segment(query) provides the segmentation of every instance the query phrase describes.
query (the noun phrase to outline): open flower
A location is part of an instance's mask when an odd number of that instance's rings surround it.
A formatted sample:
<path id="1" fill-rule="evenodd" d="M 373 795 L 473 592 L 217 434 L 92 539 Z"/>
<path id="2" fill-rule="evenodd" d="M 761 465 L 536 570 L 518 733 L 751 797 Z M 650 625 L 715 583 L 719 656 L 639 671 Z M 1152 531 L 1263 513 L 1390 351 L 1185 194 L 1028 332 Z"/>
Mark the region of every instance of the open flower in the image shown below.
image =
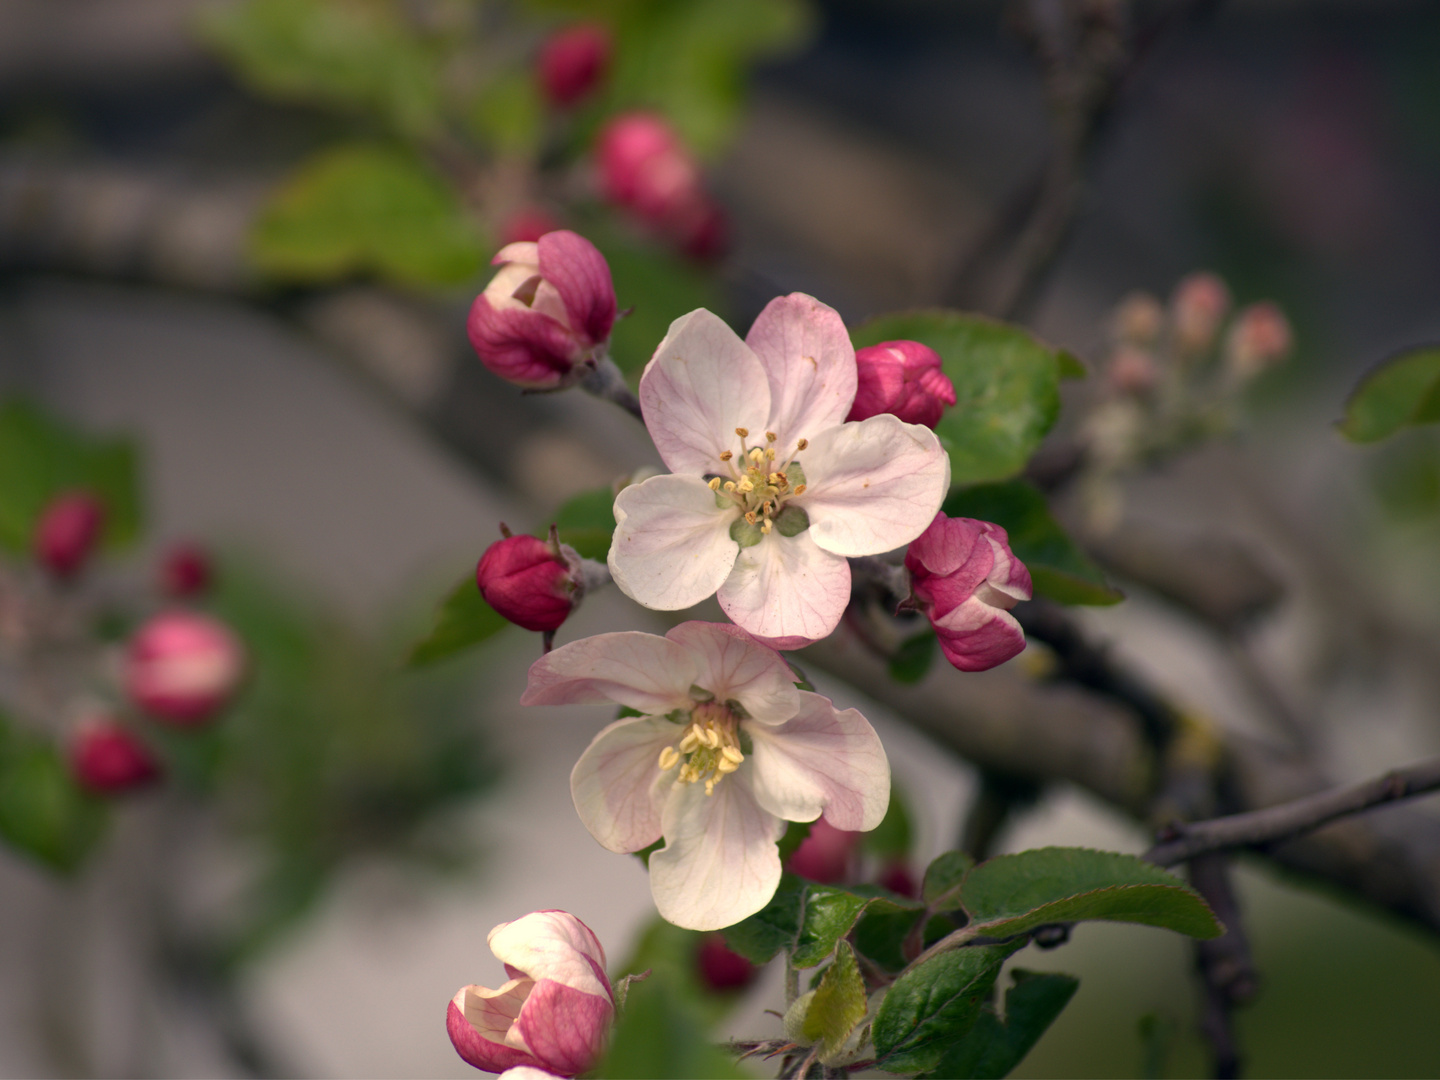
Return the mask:
<path id="1" fill-rule="evenodd" d="M 497 925 L 487 936 L 492 951 L 512 978 L 497 990 L 473 985 L 460 989 L 447 1009 L 447 1030 L 458 1053 L 465 1061 L 483 1070 L 521 1077 L 544 1075 L 570 1077 L 593 1068 L 603 1052 L 615 1011 L 603 947 L 590 929 L 579 919 L 560 910 L 534 912 L 514 921 Z"/>
<path id="2" fill-rule="evenodd" d="M 726 614 L 747 631 L 783 649 L 825 637 L 837 626 L 851 591 L 847 557 L 877 554 L 902 546 L 921 534 L 939 509 L 949 484 L 949 461 L 933 431 L 886 414 L 845 423 L 857 392 L 855 350 L 837 312 L 811 297 L 797 293 L 771 301 L 743 341 L 715 315 L 701 308 L 675 321 L 642 375 L 639 393 L 646 424 L 670 473 L 621 490 L 615 504 L 616 530 L 608 559 L 613 579 L 627 595 L 649 608 L 685 609 L 716 592 Z"/>
<path id="3" fill-rule="evenodd" d="M 799 690 L 780 655 L 732 626 L 688 621 L 662 637 L 638 632 L 608 633 L 569 643 L 532 664 L 522 705 L 613 701 L 644 714 L 610 723 L 592 742 L 571 772 L 572 796 L 583 823 L 601 844 L 614 852 L 639 852 L 663 837 L 666 845 L 649 856 L 652 893 L 660 914 L 675 925 L 704 931 L 728 926 L 761 909 L 773 896 L 782 872 L 777 846 L 787 821 L 812 821 L 822 816 L 839 829 L 868 830 L 880 824 L 889 803 L 889 766 L 879 739 L 866 719 L 854 709 L 838 711 L 825 696 Z"/>

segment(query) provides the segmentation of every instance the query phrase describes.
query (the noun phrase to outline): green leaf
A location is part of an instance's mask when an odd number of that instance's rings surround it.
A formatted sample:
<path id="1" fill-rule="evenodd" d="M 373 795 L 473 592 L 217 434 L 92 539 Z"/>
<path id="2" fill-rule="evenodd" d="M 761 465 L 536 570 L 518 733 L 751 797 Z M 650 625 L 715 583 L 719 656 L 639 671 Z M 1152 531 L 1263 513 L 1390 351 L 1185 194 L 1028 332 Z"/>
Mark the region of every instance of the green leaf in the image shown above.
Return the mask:
<path id="1" fill-rule="evenodd" d="M 1082 379 L 1088 377 L 1088 370 L 1081 360 L 1068 350 L 1060 349 L 1056 354 L 1059 367 L 1059 371 L 1061 379 Z"/>
<path id="2" fill-rule="evenodd" d="M 487 604 L 481 595 L 473 575 L 467 575 L 447 596 L 440 606 L 435 625 L 429 635 L 413 647 L 406 662 L 411 667 L 425 666 L 450 657 L 481 643 L 509 625 L 508 621 Z"/>
<path id="3" fill-rule="evenodd" d="M 935 1068 L 947 1050 L 967 1033 L 976 1022 L 1005 959 L 1020 946 L 1016 944 L 961 948 L 941 952 L 906 971 L 892 984 L 873 1021 L 872 1034 L 879 1066 L 891 1072 L 917 1072 Z"/>
<path id="4" fill-rule="evenodd" d="M 821 963 L 833 953 L 839 940 L 849 933 L 862 913 L 873 898 L 861 896 L 837 887 L 811 883 L 806 891 L 800 924 L 791 956 L 792 962 L 798 968 L 812 967 Z"/>
<path id="5" fill-rule="evenodd" d="M 107 509 L 103 540 L 109 546 L 120 547 L 135 542 L 141 527 L 138 450 L 129 439 L 94 439 L 70 429 L 29 403 L 13 400 L 0 405 L 0 546 L 15 552 L 29 552 L 39 515 L 53 498 L 67 491 L 86 490 L 98 498 Z"/>
<path id="6" fill-rule="evenodd" d="M 932 911 L 950 911 L 960 908 L 958 886 L 975 865 L 973 858 L 963 851 L 955 850 L 941 854 L 927 867 L 922 886 L 922 900 Z"/>
<path id="7" fill-rule="evenodd" d="M 273 279 L 306 283 L 322 282 L 369 273 L 405 286 L 450 286 L 473 279 L 484 265 L 485 251 L 475 226 L 446 182 L 416 155 L 398 148 L 377 144 L 351 144 L 326 149 L 308 160 L 274 193 L 251 233 L 250 255 L 260 271 Z"/>
<path id="8" fill-rule="evenodd" d="M 812 823 L 806 822 L 788 822 L 786 831 L 778 842 L 779 853 L 782 864 L 788 860 L 810 834 Z"/>
<path id="9" fill-rule="evenodd" d="M 789 953 L 793 964 L 800 968 L 814 967 L 824 962 L 834 951 L 837 942 L 854 928 L 858 919 L 869 909 L 897 911 L 912 905 L 879 894 L 884 890 L 862 891 L 862 886 L 849 889 L 809 882 L 786 872 L 769 904 L 759 912 L 723 931 L 729 948 L 757 964 L 764 964 L 780 951 Z"/>
<path id="10" fill-rule="evenodd" d="M 1352 441 L 1359 443 L 1375 442 L 1393 434 L 1404 426 L 1440 422 L 1440 345 L 1428 345 L 1404 351 L 1384 361 L 1363 378 L 1346 403 L 1344 419 L 1338 425 L 1340 432 Z"/>
<path id="11" fill-rule="evenodd" d="M 613 508 L 615 497 L 613 490 L 608 487 L 577 495 L 565 503 L 555 515 L 553 522 L 558 527 L 560 541 L 573 547 L 582 557 L 604 561 L 608 554 L 615 527 Z"/>
<path id="12" fill-rule="evenodd" d="M 756 964 L 764 964 L 782 950 L 788 950 L 793 946 L 800 928 L 806 883 L 795 875 L 786 873 L 782 877 L 775 894 L 765 908 L 723 931 L 728 948 Z"/>
<path id="13" fill-rule="evenodd" d="M 968 484 L 1004 479 L 1019 473 L 1059 415 L 1058 384 L 1063 363 L 1058 352 L 1020 328 L 976 315 L 940 309 L 880 316 L 851 332 L 856 348 L 891 340 L 915 340 L 932 347 L 943 359 L 944 371 L 956 388 L 957 404 L 948 410 L 935 430 L 950 453 L 953 483 Z"/>
<path id="14" fill-rule="evenodd" d="M 546 109 L 533 74 L 528 69 L 506 73 L 486 86 L 477 97 L 468 117 L 471 130 L 482 140 L 491 144 L 501 155 L 518 156 L 533 151 L 543 136 Z"/>
<path id="15" fill-rule="evenodd" d="M 811 1045 L 819 1044 L 821 1060 L 827 1059 L 841 1048 L 859 1023 L 864 1019 L 867 1011 L 867 993 L 854 951 L 848 944 L 842 941 L 837 949 L 834 962 L 825 970 L 803 1022 L 802 1032 Z"/>
<path id="16" fill-rule="evenodd" d="M 1223 931 L 1205 901 L 1180 879 L 1135 856 L 1077 848 L 1052 847 L 996 857 L 976 867 L 962 880 L 960 902 L 971 917 L 970 927 L 983 937 L 1005 937 L 1021 934 L 1047 923 L 1092 920 L 1121 921 L 1167 928 L 1200 939 L 1218 937 Z"/>
<path id="17" fill-rule="evenodd" d="M 591 1075 L 604 1080 L 649 1080 L 656 1077 L 679 1078 L 743 1078 L 747 1076 L 730 1056 L 711 1044 L 706 1024 L 688 997 L 674 988 L 663 969 L 657 969 L 651 978 L 630 985 L 626 1007 L 612 1031 L 608 1052 Z"/>
<path id="18" fill-rule="evenodd" d="M 933 630 L 927 630 L 903 641 L 889 661 L 889 674 L 892 679 L 903 684 L 914 684 L 922 680 L 931 666 L 936 652 L 937 639 Z"/>
<path id="19" fill-rule="evenodd" d="M 61 755 L 48 743 L 14 730 L 4 731 L 0 751 L 0 835 L 9 845 L 51 869 L 65 874 L 76 870 L 102 836 L 107 818 L 105 805 L 76 786 Z"/>
<path id="20" fill-rule="evenodd" d="M 1036 593 L 1066 604 L 1109 605 L 1119 602 L 1125 595 L 1107 583 L 1101 570 L 1084 555 L 1050 514 L 1044 495 L 1026 482 L 1016 481 L 978 485 L 951 492 L 943 506 L 943 512 L 952 517 L 965 517 L 992 522 L 1005 528 L 1012 550 L 1030 572 Z"/>
<path id="21" fill-rule="evenodd" d="M 1003 1021 L 990 1007 L 985 1008 L 968 1035 L 946 1052 L 931 1076 L 966 1080 L 999 1080 L 1017 1067 L 1072 998 L 1078 986 L 1078 979 L 1064 974 L 1041 974 L 1014 968 L 1015 985 L 1006 992 Z"/>
<path id="22" fill-rule="evenodd" d="M 889 802 L 885 816 L 875 829 L 862 834 L 860 844 L 862 850 L 882 858 L 893 859 L 905 859 L 911 852 L 913 829 L 910 813 L 899 783 L 892 777 Z"/>

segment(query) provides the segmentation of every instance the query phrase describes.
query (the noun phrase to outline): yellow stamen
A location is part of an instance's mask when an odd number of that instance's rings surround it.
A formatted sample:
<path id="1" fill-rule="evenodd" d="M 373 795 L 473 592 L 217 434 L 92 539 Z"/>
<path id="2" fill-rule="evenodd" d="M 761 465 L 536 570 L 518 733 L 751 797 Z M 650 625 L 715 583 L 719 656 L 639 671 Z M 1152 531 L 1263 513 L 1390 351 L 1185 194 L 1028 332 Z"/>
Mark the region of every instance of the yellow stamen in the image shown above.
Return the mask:
<path id="1" fill-rule="evenodd" d="M 666 771 L 675 766 L 680 760 L 680 755 L 673 747 L 667 746 L 660 752 L 658 764 L 661 771 Z"/>
<path id="2" fill-rule="evenodd" d="M 729 462 L 733 457 L 733 452 L 729 450 L 725 450 L 718 456 L 722 462 Z"/>
<path id="3" fill-rule="evenodd" d="M 773 523 L 771 518 L 767 516 L 760 525 L 761 531 L 763 535 L 767 535 L 771 532 Z"/>
<path id="4" fill-rule="evenodd" d="M 777 440 L 778 437 L 776 433 L 768 431 L 766 433 L 766 438 L 768 442 L 773 443 Z"/>
<path id="5" fill-rule="evenodd" d="M 748 477 L 744 477 L 736 485 L 736 489 L 742 493 L 748 493 L 754 490 L 754 484 Z"/>
<path id="6" fill-rule="evenodd" d="M 727 744 L 721 750 L 722 756 L 728 761 L 733 762 L 736 767 L 744 761 L 744 755 L 737 747 Z"/>
<path id="7" fill-rule="evenodd" d="M 749 433 L 748 429 L 741 427 L 734 428 L 736 435 L 742 438 L 748 437 Z"/>
<path id="8" fill-rule="evenodd" d="M 722 482 L 720 477 L 713 477 L 708 483 L 708 485 L 712 491 L 719 491 Z"/>
<path id="9" fill-rule="evenodd" d="M 796 496 L 803 494 L 806 489 L 807 485 L 802 483 L 795 488 L 794 493 Z"/>

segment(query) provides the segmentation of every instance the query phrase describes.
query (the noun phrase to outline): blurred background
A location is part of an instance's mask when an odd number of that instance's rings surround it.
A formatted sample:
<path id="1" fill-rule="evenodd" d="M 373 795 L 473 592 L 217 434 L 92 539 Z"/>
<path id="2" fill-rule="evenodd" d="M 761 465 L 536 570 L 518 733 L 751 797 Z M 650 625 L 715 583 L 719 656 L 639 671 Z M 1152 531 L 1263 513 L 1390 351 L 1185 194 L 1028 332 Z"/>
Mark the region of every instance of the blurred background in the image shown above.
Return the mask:
<path id="1" fill-rule="evenodd" d="M 414 670 L 404 658 L 499 527 L 542 529 L 565 501 L 657 460 L 643 429 L 620 411 L 578 393 L 522 396 L 479 366 L 464 339 L 465 314 L 499 245 L 560 225 L 590 236 L 611 262 L 621 308 L 614 358 L 633 377 L 674 316 L 708 305 L 742 330 L 772 296 L 801 289 L 836 307 L 851 326 L 894 309 L 947 306 L 1007 316 L 1081 357 L 1092 376 L 1071 382 L 1050 448 L 1063 455 L 1112 393 L 1113 309 L 1137 289 L 1165 299 L 1192 270 L 1219 274 L 1238 304 L 1272 299 L 1289 315 L 1294 352 L 1236 393 L 1221 427 L 1171 442 L 1108 476 L 1103 514 L 1082 490 L 1052 504 L 1128 598 L 1082 612 L 1085 627 L 1186 708 L 1246 737 L 1296 742 L 1334 780 L 1355 780 L 1440 750 L 1440 432 L 1416 428 L 1372 449 L 1344 443 L 1331 427 L 1363 371 L 1397 349 L 1440 337 L 1440 11 L 1425 0 L 1032 0 L 670 0 L 490 2 L 471 0 L 0 0 L 0 394 L 50 417 L 76 440 L 133 437 L 144 526 L 95 570 L 94 595 L 131 613 L 153 608 L 152 567 L 174 540 L 202 542 L 217 565 L 212 606 L 248 644 L 252 677 L 231 711 L 194 739 L 164 738 L 167 783 L 109 803 L 102 839 L 0 849 L 0 1074 L 18 1076 L 473 1075 L 446 1040 L 440 1016 L 458 986 L 504 978 L 484 939 L 493 924 L 554 906 L 586 919 L 619 963 L 654 916 L 643 866 L 599 849 L 573 815 L 567 773 L 607 712 L 516 706 L 540 639 L 511 627 L 476 649 Z M 1248 1068 L 1255 1075 L 1421 1076 L 1439 1073 L 1440 950 L 1432 932 L 1254 861 L 1237 878 L 1262 984 L 1238 1024 Z M 1155 929 L 1102 925 L 1022 964 L 1080 975 L 1079 994 L 1018 1075 L 1203 1075 L 1189 945 Z M 976 767 L 842 680 L 819 676 L 820 689 L 869 715 L 884 739 L 911 816 L 914 866 L 958 843 Z M 1063 781 L 1037 785 L 994 839 L 994 851 L 1057 843 L 1141 852 L 1146 825 Z M 598 149 L 636 111 L 667 124 L 683 199 L 648 208 L 616 195 Z M 572 99 L 536 66 L 546 41 L 579 21 L 606 29 L 608 64 Z M 559 637 L 665 624 L 610 590 L 588 599 Z M 770 1035 L 781 990 L 771 971 L 726 1012 L 724 1031 Z M 1206 612 L 1205 597 L 1242 577 L 1259 582 L 1242 624 Z M 1173 583 L 1155 559 L 1183 548 L 1226 581 Z M 1026 656 L 973 682 L 1001 695 L 1039 673 Z"/>

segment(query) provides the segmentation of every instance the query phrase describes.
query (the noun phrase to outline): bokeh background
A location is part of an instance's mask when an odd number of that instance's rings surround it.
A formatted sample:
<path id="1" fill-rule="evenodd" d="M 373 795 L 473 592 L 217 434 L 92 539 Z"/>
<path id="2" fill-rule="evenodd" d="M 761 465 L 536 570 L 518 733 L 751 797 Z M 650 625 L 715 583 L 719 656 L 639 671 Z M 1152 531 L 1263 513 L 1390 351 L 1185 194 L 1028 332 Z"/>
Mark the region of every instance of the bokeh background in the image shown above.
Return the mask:
<path id="1" fill-rule="evenodd" d="M 476 653 L 418 674 L 401 670 L 405 648 L 504 521 L 535 529 L 567 498 L 655 460 L 643 431 L 619 411 L 577 394 L 519 397 L 464 354 L 463 317 L 490 254 L 504 223 L 472 214 L 455 280 L 400 282 L 362 258 L 299 274 L 254 269 L 257 208 L 315 151 L 385 128 L 370 115 L 268 90 L 216 35 L 215 5 L 189 0 L 0 0 L 0 385 L 88 431 L 135 434 L 143 447 L 148 544 L 113 570 L 125 582 L 164 541 L 195 536 L 221 552 L 231 617 L 265 641 L 306 641 L 310 665 L 250 708 L 279 719 L 247 728 L 251 756 L 308 762 L 227 796 L 220 812 L 165 793 L 120 807 L 107 845 L 71 880 L 0 852 L 0 1074 L 467 1076 L 440 1023 L 454 989 L 503 977 L 484 943 L 491 925 L 541 907 L 576 912 L 621 959 L 652 914 L 643 868 L 597 847 L 573 815 L 565 778 L 604 710 L 521 710 L 516 703 L 539 638 L 511 629 Z M 1136 26 L 1161 26 L 1097 136 L 1073 228 L 1023 318 L 1043 336 L 1097 365 L 1110 309 L 1132 289 L 1164 296 L 1192 269 L 1220 273 L 1239 300 L 1275 299 L 1292 318 L 1296 353 L 1250 389 L 1242 430 L 1130 479 L 1127 499 L 1145 519 L 1193 535 L 1239 537 L 1290 589 L 1253 635 L 1255 650 L 1314 729 L 1320 755 L 1336 780 L 1357 779 L 1440 749 L 1440 438 L 1425 429 L 1361 451 L 1331 430 L 1357 377 L 1392 350 L 1440 335 L 1440 10 L 1423 0 L 1156 2 L 1132 5 Z M 672 315 L 711 302 L 742 328 L 773 295 L 803 289 L 834 305 L 852 325 L 883 311 L 940 304 L 985 310 L 1004 261 L 983 243 L 1054 146 L 1043 81 L 1007 5 L 976 0 L 827 0 L 743 8 L 714 38 L 735 43 L 693 115 L 682 115 L 730 226 L 723 256 L 694 263 L 595 205 L 585 166 L 586 127 L 507 135 L 506 119 L 535 106 L 523 91 L 498 92 L 481 127 L 491 145 L 553 175 L 540 198 L 561 220 L 592 233 L 615 265 L 621 306 L 638 305 L 616 357 L 633 369 Z M 1440 952 L 1432 935 L 1246 863 L 1239 877 L 1263 988 L 1239 1024 L 1254 1075 L 1435 1075 Z M 1145 927 L 1083 926 L 1069 945 L 1023 962 L 1081 976 L 1080 994 L 1019 1071 L 1026 1076 L 1193 1075 L 1203 1070 L 1187 944 Z M 1085 614 L 1116 651 L 1181 700 L 1239 731 L 1265 732 L 1262 711 L 1218 640 L 1141 586 L 1122 605 Z M 975 781 L 971 768 L 842 684 L 821 686 L 875 721 L 909 800 L 921 857 L 953 847 Z M 402 17 L 474 33 L 473 71 L 524 76 L 537 43 L 588 5 L 413 1 Z M 1056 786 L 1006 829 L 1001 849 L 1064 843 L 1140 852 L 1146 831 L 1087 795 Z M 179 957 L 160 975 L 153 960 L 168 921 L 253 930 L 218 976 Z M 662 625 L 612 591 L 590 598 L 560 637 Z M 729 1014 L 726 1031 L 769 1034 L 780 988 L 768 977 Z M 332 721 L 371 749 L 355 758 L 319 732 Z M 259 879 L 273 911 L 238 919 Z"/>

